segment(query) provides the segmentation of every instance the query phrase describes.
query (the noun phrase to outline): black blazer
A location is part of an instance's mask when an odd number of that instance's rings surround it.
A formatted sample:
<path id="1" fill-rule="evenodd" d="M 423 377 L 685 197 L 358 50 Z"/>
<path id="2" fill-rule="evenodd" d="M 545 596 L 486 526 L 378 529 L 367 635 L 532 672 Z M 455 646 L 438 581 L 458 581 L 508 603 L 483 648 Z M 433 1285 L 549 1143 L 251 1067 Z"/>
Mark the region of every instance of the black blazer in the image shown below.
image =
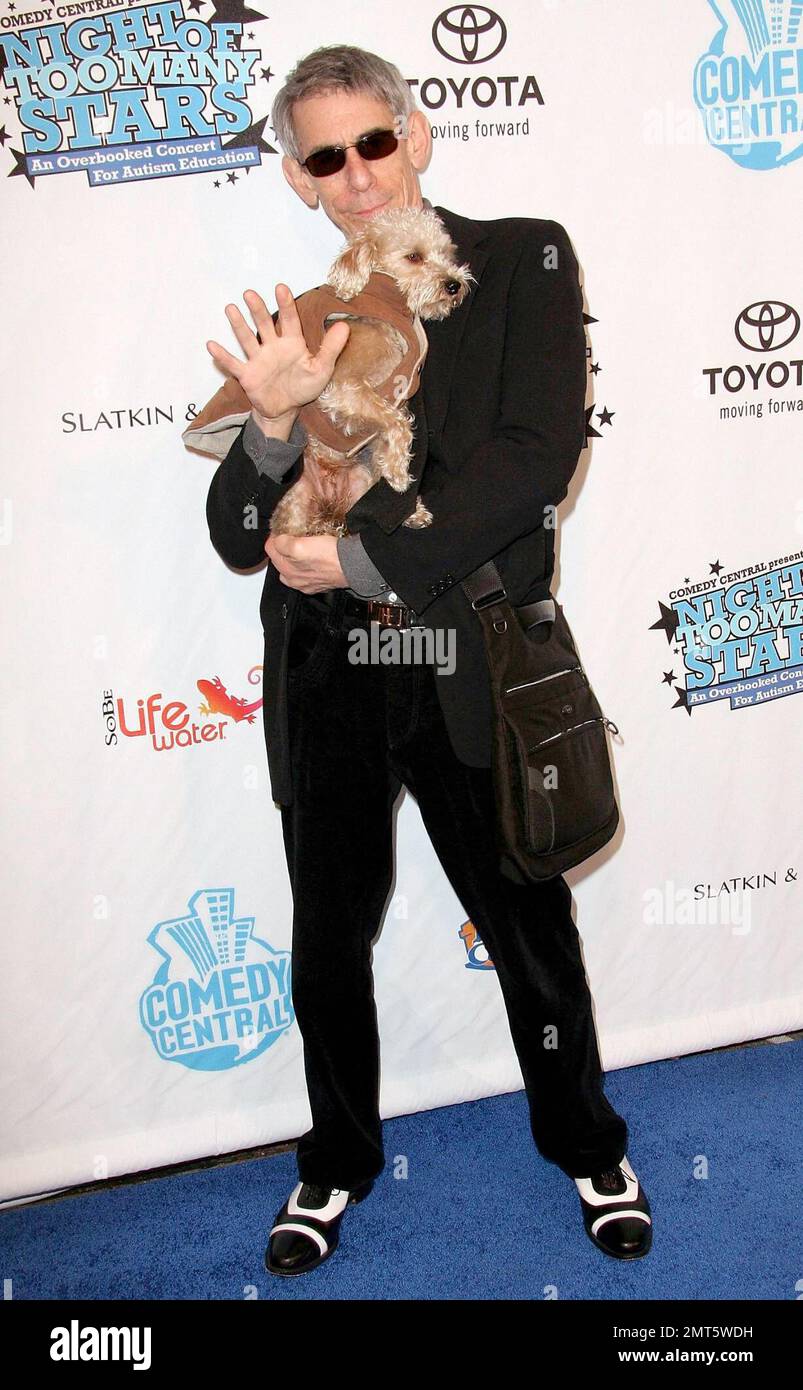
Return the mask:
<path id="1" fill-rule="evenodd" d="M 546 510 L 563 500 L 585 443 L 586 343 L 577 263 L 565 229 L 556 221 L 516 217 L 476 221 L 435 206 L 456 246 L 459 262 L 467 262 L 477 281 L 459 308 L 443 321 L 424 323 L 429 346 L 418 391 L 408 404 L 414 418 L 413 482 L 406 493 L 396 493 L 382 478 L 357 501 L 346 516 L 350 531 L 360 533 L 365 549 L 391 587 L 433 628 L 455 630 L 455 672 L 434 677 L 454 751 L 465 764 L 490 767 L 492 705 L 481 626 L 459 582 L 482 563 L 494 558 L 514 605 L 547 596 L 555 562 L 553 515 Z M 300 458 L 278 483 L 261 476 L 242 447 L 241 431 L 212 479 L 206 504 L 211 542 L 225 561 L 236 569 L 251 569 L 264 560 L 270 515 L 282 494 L 301 476 Z M 283 584 L 273 564 L 268 564 L 260 606 L 265 642 L 263 717 L 273 800 L 284 805 L 293 800 L 287 734 L 286 652 L 300 592 Z M 413 511 L 418 490 L 435 517 L 432 526 L 415 530 L 401 524 Z M 259 526 L 246 528 L 243 513 L 255 506 Z"/>

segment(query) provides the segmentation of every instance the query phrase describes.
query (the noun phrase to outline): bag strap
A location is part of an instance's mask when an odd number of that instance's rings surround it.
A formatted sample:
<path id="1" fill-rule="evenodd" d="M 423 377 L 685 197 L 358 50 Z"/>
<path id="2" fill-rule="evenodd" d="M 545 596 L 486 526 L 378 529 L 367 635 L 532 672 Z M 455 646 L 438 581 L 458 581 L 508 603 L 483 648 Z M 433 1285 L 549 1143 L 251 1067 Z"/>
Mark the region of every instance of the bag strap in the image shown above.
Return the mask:
<path id="1" fill-rule="evenodd" d="M 506 598 L 506 592 L 500 575 L 495 563 L 491 560 L 482 565 L 460 582 L 475 609 L 483 608 L 493 601 L 499 601 Z"/>
<path id="2" fill-rule="evenodd" d="M 499 602 L 507 597 L 505 588 L 496 564 L 491 560 L 479 567 L 462 581 L 462 586 L 475 610 L 483 608 L 493 602 Z M 541 622 L 554 621 L 556 613 L 554 599 L 550 597 L 517 607 L 515 611 L 525 630 Z"/>

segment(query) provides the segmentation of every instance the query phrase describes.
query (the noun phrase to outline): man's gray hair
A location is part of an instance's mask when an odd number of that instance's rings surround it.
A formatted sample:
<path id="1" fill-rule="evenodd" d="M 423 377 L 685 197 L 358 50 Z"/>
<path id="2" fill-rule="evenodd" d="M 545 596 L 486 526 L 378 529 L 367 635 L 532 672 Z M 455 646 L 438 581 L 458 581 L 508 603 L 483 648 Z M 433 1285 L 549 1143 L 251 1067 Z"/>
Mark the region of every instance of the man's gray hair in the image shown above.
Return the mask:
<path id="1" fill-rule="evenodd" d="M 355 46 L 337 45 L 316 49 L 297 63 L 273 102 L 271 120 L 278 141 L 284 152 L 300 163 L 302 151 L 298 143 L 292 117 L 293 104 L 305 98 L 336 90 L 369 93 L 389 106 L 395 119 L 402 115 L 408 116 L 416 109 L 413 95 L 408 84 L 397 67 L 377 55 Z"/>

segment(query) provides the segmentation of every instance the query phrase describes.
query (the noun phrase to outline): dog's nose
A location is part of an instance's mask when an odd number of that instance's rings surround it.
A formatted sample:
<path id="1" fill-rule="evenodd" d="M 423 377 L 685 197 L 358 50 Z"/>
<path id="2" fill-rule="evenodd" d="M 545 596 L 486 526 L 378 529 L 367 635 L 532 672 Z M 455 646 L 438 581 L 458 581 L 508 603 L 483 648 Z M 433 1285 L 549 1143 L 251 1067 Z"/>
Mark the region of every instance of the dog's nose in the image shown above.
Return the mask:
<path id="1" fill-rule="evenodd" d="M 460 289 L 460 282 L 452 279 L 445 282 L 444 289 L 451 296 L 456 295 Z"/>

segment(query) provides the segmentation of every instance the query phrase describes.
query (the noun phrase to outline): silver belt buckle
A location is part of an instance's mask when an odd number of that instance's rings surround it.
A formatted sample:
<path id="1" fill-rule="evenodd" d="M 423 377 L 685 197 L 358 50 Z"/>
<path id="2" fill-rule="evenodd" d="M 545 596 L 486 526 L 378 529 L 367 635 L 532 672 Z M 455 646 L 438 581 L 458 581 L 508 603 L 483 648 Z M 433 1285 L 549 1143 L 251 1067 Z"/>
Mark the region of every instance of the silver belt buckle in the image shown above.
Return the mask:
<path id="1" fill-rule="evenodd" d="M 369 621 L 376 621 L 382 626 L 400 628 L 407 626 L 406 619 L 407 609 L 401 605 L 396 605 L 384 602 L 380 600 L 368 599 L 368 613 Z"/>

